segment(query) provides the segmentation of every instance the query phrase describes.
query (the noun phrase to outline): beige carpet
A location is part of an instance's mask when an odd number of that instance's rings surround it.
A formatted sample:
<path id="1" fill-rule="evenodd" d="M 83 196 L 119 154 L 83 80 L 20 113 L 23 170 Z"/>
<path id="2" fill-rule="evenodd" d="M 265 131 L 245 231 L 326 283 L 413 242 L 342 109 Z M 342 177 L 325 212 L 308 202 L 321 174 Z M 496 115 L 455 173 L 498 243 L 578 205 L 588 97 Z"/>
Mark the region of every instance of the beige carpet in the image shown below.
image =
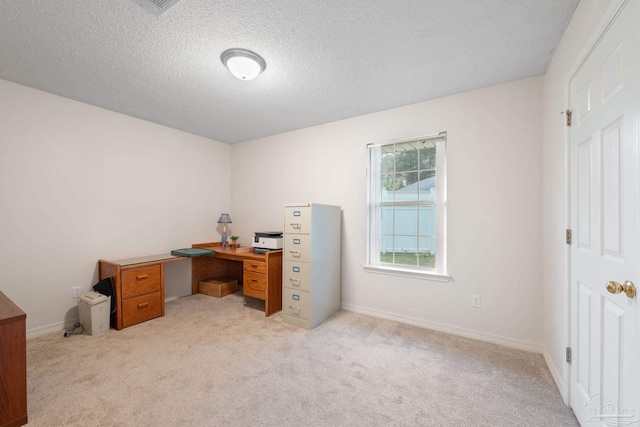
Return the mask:
<path id="1" fill-rule="evenodd" d="M 166 303 L 166 316 L 118 332 L 113 330 L 99 336 L 75 335 L 64 339 L 61 332 L 28 340 L 28 397 L 30 426 L 444 426 L 578 426 L 572 412 L 563 403 L 541 356 L 394 322 L 342 311 L 310 332 L 283 324 L 279 315 L 265 318 L 263 312 L 243 306 L 243 298 L 236 294 L 221 299 L 197 295 Z"/>

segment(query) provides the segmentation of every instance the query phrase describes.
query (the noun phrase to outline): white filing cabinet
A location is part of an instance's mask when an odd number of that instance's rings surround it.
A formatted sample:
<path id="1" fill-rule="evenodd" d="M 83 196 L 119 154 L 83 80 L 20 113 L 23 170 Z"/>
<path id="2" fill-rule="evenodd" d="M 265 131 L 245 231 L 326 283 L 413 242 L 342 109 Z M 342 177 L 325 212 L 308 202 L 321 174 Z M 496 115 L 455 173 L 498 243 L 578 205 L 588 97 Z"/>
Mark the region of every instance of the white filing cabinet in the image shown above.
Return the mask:
<path id="1" fill-rule="evenodd" d="M 283 309 L 282 316 L 285 323 L 308 329 L 314 328 L 340 309 L 340 244 L 341 214 L 340 207 L 320 204 L 307 204 L 303 205 L 285 205 L 284 210 L 284 220 Z"/>

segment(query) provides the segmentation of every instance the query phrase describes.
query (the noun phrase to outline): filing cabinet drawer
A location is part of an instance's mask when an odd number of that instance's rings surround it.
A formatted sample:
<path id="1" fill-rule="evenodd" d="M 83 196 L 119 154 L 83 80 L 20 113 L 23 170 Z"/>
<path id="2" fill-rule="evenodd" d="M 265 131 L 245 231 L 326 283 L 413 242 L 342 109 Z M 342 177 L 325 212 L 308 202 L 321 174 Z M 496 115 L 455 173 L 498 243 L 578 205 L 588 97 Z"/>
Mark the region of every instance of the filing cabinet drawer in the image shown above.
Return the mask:
<path id="1" fill-rule="evenodd" d="M 285 220 L 284 233 L 310 233 L 311 227 L 311 210 L 307 205 L 302 207 L 285 207 Z"/>
<path id="2" fill-rule="evenodd" d="M 266 278 L 265 274 L 245 271 L 243 277 L 243 294 L 252 297 L 264 300 L 266 300 Z"/>
<path id="3" fill-rule="evenodd" d="M 266 271 L 266 263 L 263 261 L 248 260 L 244 260 L 243 263 L 243 269 L 246 271 L 250 271 L 260 273 L 265 273 Z"/>
<path id="4" fill-rule="evenodd" d="M 148 266 L 122 270 L 122 294 L 121 298 L 124 299 L 161 290 L 161 282 L 160 265 L 155 265 L 153 266 Z"/>
<path id="5" fill-rule="evenodd" d="M 309 264 L 301 261 L 286 261 L 284 264 L 283 286 L 288 288 L 302 290 L 309 292 L 310 288 L 310 283 Z"/>
<path id="6" fill-rule="evenodd" d="M 284 289 L 283 308 L 283 314 L 302 319 L 309 320 L 310 306 L 310 300 L 308 292 L 286 288 Z"/>
<path id="7" fill-rule="evenodd" d="M 123 316 L 123 327 L 127 327 L 133 325 L 158 317 L 162 316 L 162 303 L 161 292 L 156 292 L 123 300 L 122 304 Z"/>
<path id="8" fill-rule="evenodd" d="M 284 236 L 284 251 L 285 261 L 295 261 L 310 262 L 310 236 L 303 234 L 290 234 Z"/>

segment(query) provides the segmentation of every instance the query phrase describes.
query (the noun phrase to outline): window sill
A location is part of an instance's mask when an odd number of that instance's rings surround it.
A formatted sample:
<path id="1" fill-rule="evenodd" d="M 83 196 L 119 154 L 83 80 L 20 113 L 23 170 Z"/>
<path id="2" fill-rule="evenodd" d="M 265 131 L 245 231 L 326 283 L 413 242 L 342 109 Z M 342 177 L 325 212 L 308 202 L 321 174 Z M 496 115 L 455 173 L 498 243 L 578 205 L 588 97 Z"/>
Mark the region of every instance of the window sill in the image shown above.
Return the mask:
<path id="1" fill-rule="evenodd" d="M 421 279 L 445 282 L 449 282 L 452 277 L 446 274 L 431 272 L 415 270 L 396 268 L 381 267 L 368 265 L 364 265 L 364 271 L 372 273 L 417 278 Z"/>

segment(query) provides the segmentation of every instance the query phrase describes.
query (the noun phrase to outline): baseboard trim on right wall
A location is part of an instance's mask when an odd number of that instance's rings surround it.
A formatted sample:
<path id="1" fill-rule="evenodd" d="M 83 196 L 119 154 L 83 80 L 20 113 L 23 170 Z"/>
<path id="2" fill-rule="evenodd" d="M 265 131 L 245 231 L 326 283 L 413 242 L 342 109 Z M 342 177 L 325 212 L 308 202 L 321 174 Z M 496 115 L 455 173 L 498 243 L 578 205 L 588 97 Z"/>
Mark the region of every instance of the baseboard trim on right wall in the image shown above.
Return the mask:
<path id="1" fill-rule="evenodd" d="M 492 343 L 535 353 L 543 354 L 543 345 L 483 332 L 454 326 L 396 314 L 379 310 L 372 309 L 350 304 L 342 304 L 341 307 L 344 310 L 369 315 L 376 317 L 408 324 L 464 337 Z"/>

